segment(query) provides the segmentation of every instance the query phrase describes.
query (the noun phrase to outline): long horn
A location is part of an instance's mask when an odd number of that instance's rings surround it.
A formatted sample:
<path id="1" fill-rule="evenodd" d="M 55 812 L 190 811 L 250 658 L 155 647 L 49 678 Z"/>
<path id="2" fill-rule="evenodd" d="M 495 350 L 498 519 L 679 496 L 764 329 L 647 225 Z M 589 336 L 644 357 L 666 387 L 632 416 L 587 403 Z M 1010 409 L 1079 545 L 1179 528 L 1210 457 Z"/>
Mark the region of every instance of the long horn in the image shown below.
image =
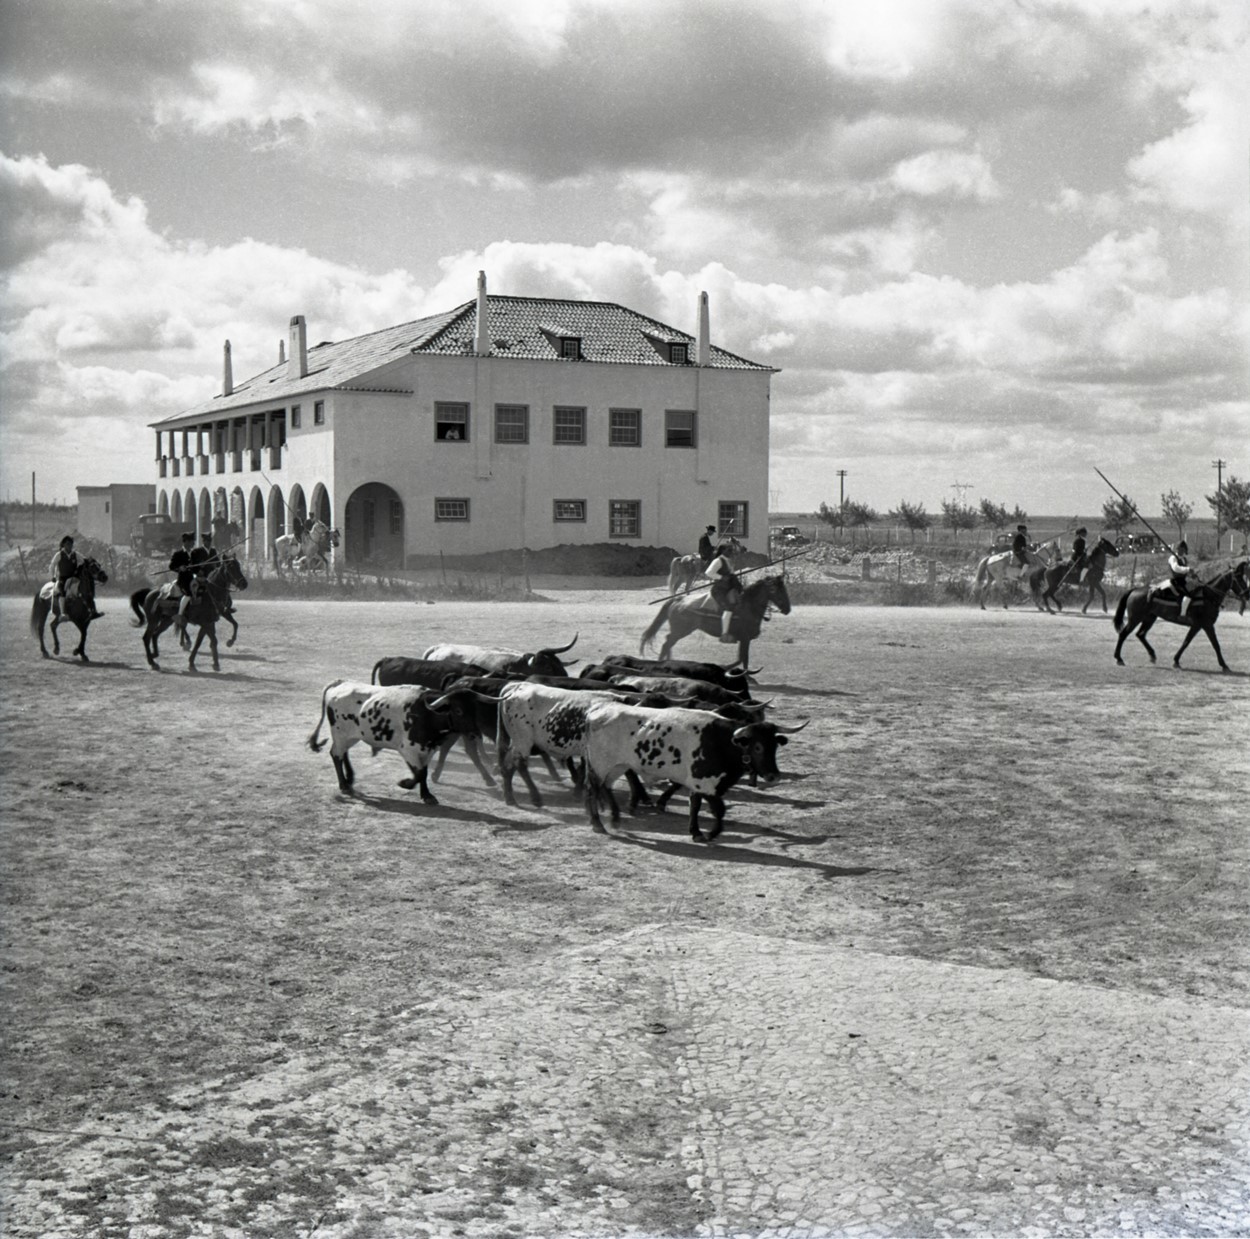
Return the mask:
<path id="1" fill-rule="evenodd" d="M 550 649 L 548 652 L 555 654 L 561 653 L 571 649 L 578 639 L 579 633 L 576 633 L 572 641 L 567 646 Z"/>
<path id="2" fill-rule="evenodd" d="M 441 709 L 452 694 L 447 693 L 442 695 L 436 700 L 427 702 L 428 708 L 435 710 Z M 475 690 L 466 690 L 478 701 L 482 703 L 497 703 L 498 699 L 484 695 Z M 467 691 L 465 690 L 452 690 L 455 691 Z"/>
<path id="3" fill-rule="evenodd" d="M 780 734 L 794 734 L 804 729 L 811 721 L 810 719 L 801 724 L 793 727 L 788 727 L 778 724 L 774 724 L 776 731 Z"/>

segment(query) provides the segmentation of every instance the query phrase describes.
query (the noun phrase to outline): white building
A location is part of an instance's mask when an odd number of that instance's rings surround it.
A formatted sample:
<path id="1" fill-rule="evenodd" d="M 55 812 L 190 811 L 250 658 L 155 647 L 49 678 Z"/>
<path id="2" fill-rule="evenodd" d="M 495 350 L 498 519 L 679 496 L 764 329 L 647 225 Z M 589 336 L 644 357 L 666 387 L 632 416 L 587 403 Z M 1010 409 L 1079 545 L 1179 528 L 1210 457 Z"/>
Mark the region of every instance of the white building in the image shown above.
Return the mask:
<path id="1" fill-rule="evenodd" d="M 108 544 L 120 546 L 128 545 L 131 533 L 140 515 L 156 511 L 156 489 L 150 484 L 113 484 L 105 486 L 77 486 L 78 506 L 76 528 L 82 535 Z"/>
<path id="2" fill-rule="evenodd" d="M 708 523 L 767 551 L 770 369 L 710 344 L 706 293 L 700 299 L 697 337 L 615 304 L 487 294 L 484 273 L 475 299 L 444 313 L 352 339 L 308 346 L 303 316 L 291 319 L 288 351 L 279 346 L 279 364 L 235 387 L 226 342 L 221 395 L 152 425 L 156 431 L 157 510 L 207 529 L 214 519 L 234 521 L 251 557 L 267 557 L 294 515 L 317 516 L 340 530 L 347 563 L 393 567 L 417 556 L 614 541 L 690 549 Z"/>

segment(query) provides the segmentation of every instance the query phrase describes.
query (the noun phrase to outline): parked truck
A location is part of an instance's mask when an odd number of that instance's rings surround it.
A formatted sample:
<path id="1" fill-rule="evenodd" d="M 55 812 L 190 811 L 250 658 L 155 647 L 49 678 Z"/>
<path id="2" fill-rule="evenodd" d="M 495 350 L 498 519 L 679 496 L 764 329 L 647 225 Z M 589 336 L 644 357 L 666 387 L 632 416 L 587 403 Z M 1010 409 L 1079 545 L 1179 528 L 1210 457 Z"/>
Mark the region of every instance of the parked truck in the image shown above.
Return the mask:
<path id="1" fill-rule="evenodd" d="M 180 544 L 183 532 L 195 532 L 195 524 L 174 522 L 168 514 L 151 513 L 140 516 L 132 529 L 130 540 L 131 549 L 141 556 L 169 556 Z"/>

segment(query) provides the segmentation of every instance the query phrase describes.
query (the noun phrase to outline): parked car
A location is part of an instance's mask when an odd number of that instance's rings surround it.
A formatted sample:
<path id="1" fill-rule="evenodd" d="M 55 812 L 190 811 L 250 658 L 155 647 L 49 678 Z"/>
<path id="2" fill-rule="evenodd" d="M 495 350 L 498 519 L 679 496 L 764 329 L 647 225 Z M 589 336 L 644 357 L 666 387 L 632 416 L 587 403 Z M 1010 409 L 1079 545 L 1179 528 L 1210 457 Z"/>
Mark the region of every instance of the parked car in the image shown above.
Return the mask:
<path id="1" fill-rule="evenodd" d="M 168 514 L 150 513 L 139 516 L 130 534 L 130 546 L 135 553 L 145 556 L 169 555 L 179 546 L 182 534 L 187 531 L 194 533 L 194 524 L 173 522 Z"/>
<path id="2" fill-rule="evenodd" d="M 1129 533 L 1121 533 L 1117 538 L 1116 543 L 1117 549 L 1122 553 L 1127 551 L 1144 554 L 1161 552 L 1168 550 L 1157 536 L 1150 533 L 1133 534 Z"/>
<path id="3" fill-rule="evenodd" d="M 805 537 L 797 526 L 790 525 L 777 527 L 771 530 L 771 539 L 774 543 L 784 546 L 792 546 L 805 545 L 810 542 L 809 538 Z"/>

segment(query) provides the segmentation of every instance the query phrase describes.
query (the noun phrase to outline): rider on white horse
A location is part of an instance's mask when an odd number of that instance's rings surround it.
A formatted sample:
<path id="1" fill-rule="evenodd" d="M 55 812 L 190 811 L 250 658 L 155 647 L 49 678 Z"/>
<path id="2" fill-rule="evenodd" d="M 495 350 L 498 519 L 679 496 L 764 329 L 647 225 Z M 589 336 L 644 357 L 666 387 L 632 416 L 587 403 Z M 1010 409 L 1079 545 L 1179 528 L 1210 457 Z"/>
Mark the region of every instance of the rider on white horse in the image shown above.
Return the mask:
<path id="1" fill-rule="evenodd" d="M 1020 575 L 1024 576 L 1029 568 L 1043 566 L 1043 562 L 1030 547 L 1027 528 L 1026 524 L 1019 524 L 1012 545 L 1012 553 L 1021 570 Z"/>
<path id="2" fill-rule="evenodd" d="M 733 643 L 736 639 L 729 634 L 735 607 L 742 595 L 742 582 L 732 570 L 727 553 L 718 553 L 708 564 L 703 574 L 712 584 L 710 593 L 713 601 L 722 612 L 722 631 L 720 639 L 722 643 Z"/>

